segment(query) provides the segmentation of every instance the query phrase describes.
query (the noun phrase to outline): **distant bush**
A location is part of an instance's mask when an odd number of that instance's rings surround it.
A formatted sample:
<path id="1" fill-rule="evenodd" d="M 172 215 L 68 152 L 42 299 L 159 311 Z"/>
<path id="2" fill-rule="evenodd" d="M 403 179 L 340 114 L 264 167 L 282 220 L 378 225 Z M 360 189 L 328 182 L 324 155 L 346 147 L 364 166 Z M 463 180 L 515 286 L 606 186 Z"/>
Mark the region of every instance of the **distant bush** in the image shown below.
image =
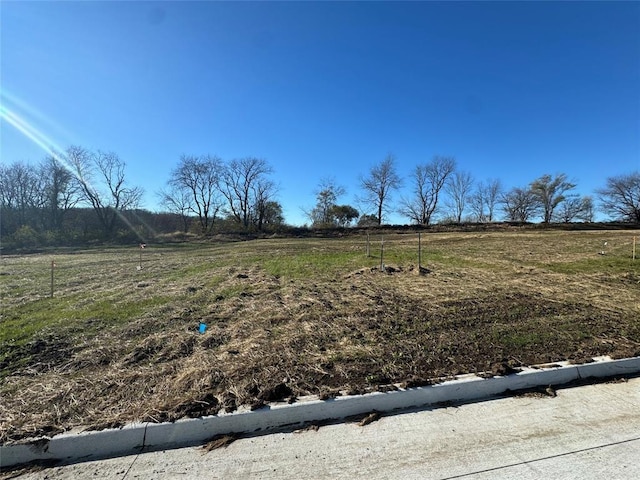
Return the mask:
<path id="1" fill-rule="evenodd" d="M 23 225 L 15 231 L 11 237 L 12 242 L 16 248 L 31 248 L 39 246 L 41 242 L 39 237 L 35 230 L 31 227 L 27 225 Z"/>

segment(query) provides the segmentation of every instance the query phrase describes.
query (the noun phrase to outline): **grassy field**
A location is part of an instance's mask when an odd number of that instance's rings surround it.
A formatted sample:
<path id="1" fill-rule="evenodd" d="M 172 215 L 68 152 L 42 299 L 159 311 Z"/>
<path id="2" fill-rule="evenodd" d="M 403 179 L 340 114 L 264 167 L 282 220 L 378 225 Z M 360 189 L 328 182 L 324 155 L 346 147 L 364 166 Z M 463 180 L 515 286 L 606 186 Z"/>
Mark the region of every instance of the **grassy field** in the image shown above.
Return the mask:
<path id="1" fill-rule="evenodd" d="M 428 383 L 430 379 L 470 372 L 502 372 L 506 367 L 569 360 L 581 362 L 595 355 L 640 356 L 640 260 L 631 260 L 633 231 L 576 232 L 517 229 L 482 233 L 422 233 L 422 271 L 418 267 L 418 237 L 416 233 L 384 233 L 384 272 L 380 270 L 381 235 L 371 235 L 370 256 L 366 255 L 367 237 L 263 239 L 239 242 L 216 240 L 200 243 L 105 248 L 0 257 L 0 443 L 34 435 L 57 433 L 76 426 L 95 428 L 120 425 L 133 420 L 160 421 L 230 411 L 245 403 L 257 408 L 264 402 L 311 394 L 329 396 Z M 56 264 L 51 298 L 51 262 Z M 206 333 L 198 333 L 199 322 L 207 323 Z"/>

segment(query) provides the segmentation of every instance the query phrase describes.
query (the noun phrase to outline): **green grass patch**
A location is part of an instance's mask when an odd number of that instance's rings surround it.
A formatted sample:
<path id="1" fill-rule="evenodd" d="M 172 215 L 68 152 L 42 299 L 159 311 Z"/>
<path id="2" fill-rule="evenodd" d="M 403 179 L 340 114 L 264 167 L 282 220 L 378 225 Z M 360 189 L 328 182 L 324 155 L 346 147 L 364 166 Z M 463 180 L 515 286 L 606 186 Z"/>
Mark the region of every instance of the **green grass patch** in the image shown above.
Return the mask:
<path id="1" fill-rule="evenodd" d="M 631 272 L 640 273 L 640 260 L 632 261 L 632 258 L 624 258 L 620 256 L 608 256 L 604 255 L 591 258 L 585 258 L 568 262 L 558 262 L 543 264 L 541 266 L 555 273 L 572 274 L 596 274 L 600 273 L 611 274 L 625 274 Z"/>
<path id="2" fill-rule="evenodd" d="M 100 328 L 123 324 L 136 319 L 153 309 L 166 305 L 174 299 L 167 296 L 154 296 L 140 299 L 115 301 L 111 300 L 98 300 L 79 307 L 70 299 L 47 298 L 22 305 L 4 314 L 0 331 L 0 345 L 7 344 L 18 346 L 29 342 L 44 330 L 78 331 L 78 327 L 82 327 L 81 332 L 85 335 L 93 335 Z M 87 320 L 95 320 L 91 325 L 87 328 Z"/>
<path id="3" fill-rule="evenodd" d="M 312 251 L 308 252 L 297 252 L 293 254 L 276 254 L 267 258 L 263 258 L 260 264 L 267 273 L 278 278 L 282 278 L 293 279 L 318 275 L 323 276 L 340 273 L 344 273 L 361 265 L 364 261 L 364 255 L 350 252 L 320 251 Z"/>
<path id="4" fill-rule="evenodd" d="M 517 332 L 504 332 L 498 335 L 498 340 L 500 344 L 509 349 L 523 349 L 543 345 L 549 341 L 550 339 L 549 335 L 541 332 Z"/>

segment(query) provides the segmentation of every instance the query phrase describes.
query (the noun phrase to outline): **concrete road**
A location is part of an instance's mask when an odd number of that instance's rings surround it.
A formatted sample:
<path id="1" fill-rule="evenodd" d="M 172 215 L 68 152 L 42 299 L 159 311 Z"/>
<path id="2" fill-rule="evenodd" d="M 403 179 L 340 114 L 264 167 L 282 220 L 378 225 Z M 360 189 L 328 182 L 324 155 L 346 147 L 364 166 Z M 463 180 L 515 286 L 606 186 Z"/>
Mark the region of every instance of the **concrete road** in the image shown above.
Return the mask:
<path id="1" fill-rule="evenodd" d="M 640 479 L 640 377 L 626 381 L 560 389 L 555 396 L 525 396 L 498 399 L 452 407 L 409 412 L 386 416 L 365 426 L 349 423 L 323 426 L 318 429 L 239 439 L 225 447 L 209 451 L 200 447 L 156 452 L 52 468 L 21 475 L 25 479 L 226 479 L 338 478 L 411 479 L 613 479 Z"/>

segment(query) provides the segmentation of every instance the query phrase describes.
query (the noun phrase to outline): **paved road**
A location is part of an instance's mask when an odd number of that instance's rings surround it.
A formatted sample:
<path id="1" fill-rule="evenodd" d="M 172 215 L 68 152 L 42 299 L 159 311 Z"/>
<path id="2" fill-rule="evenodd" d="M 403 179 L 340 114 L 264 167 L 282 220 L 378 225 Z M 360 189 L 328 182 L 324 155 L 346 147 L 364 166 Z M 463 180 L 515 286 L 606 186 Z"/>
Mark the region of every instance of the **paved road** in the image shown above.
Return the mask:
<path id="1" fill-rule="evenodd" d="M 582 479 L 640 479 L 640 377 L 625 382 L 599 384 L 558 390 L 556 397 L 527 396 L 500 399 L 451 407 L 409 412 L 384 417 L 365 426 L 351 423 L 323 426 L 316 430 L 275 434 L 237 440 L 226 447 L 206 452 L 203 448 L 187 448 L 63 466 L 25 474 L 20 479 L 270 479 L 294 478 L 453 479 Z"/>

